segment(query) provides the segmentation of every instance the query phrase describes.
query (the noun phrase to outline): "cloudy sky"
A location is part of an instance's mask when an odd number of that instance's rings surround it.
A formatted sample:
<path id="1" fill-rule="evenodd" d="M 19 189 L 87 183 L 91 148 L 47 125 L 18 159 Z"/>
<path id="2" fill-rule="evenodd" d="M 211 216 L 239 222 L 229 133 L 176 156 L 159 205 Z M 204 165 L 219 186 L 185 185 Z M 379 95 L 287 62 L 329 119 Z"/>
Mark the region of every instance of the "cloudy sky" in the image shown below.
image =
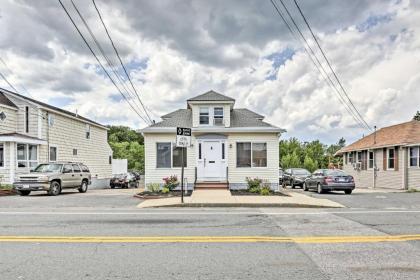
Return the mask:
<path id="1" fill-rule="evenodd" d="M 146 107 L 152 112 L 154 119 L 178 108 L 184 108 L 186 99 L 212 89 L 235 98 L 237 107 L 246 107 L 266 116 L 266 121 L 288 130 L 284 137 L 297 137 L 302 140 L 319 139 L 327 143 L 333 143 L 343 136 L 350 142 L 370 132 L 359 127 L 339 101 L 337 95 L 326 83 L 304 51 L 302 44 L 295 40 L 277 14 L 269 0 L 152 0 L 95 0 Z M 420 107 L 420 1 L 332 0 L 299 0 L 300 5 L 320 42 L 353 102 L 370 125 L 380 127 L 409 120 Z M 136 116 L 101 70 L 57 1 L 53 0 L 0 0 L 0 56 L 6 65 L 0 61 L 0 70 L 18 90 L 40 100 L 81 114 L 105 124 L 123 124 L 139 129 L 146 124 Z M 114 63 L 118 63 L 91 1 L 74 0 L 106 52 Z M 284 1 L 314 50 L 314 43 L 292 0 Z M 93 44 L 71 4 L 70 0 L 62 0 L 89 41 Z M 0 87 L 9 88 L 6 83 L 0 79 Z"/>

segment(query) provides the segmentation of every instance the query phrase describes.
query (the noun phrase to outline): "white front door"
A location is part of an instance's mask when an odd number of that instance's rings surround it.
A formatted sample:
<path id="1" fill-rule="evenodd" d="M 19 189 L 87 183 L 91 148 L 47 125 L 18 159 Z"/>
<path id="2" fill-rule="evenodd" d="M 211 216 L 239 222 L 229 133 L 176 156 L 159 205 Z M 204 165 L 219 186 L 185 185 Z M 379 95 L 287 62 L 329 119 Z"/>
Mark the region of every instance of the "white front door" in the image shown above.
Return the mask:
<path id="1" fill-rule="evenodd" d="M 201 160 L 199 157 L 198 164 L 198 174 L 199 180 L 211 181 L 220 180 L 225 180 L 226 172 L 225 173 L 226 165 L 226 161 L 223 157 L 224 153 L 222 150 L 222 145 L 225 145 L 220 141 L 217 140 L 213 141 L 203 141 L 198 145 L 201 145 Z"/>

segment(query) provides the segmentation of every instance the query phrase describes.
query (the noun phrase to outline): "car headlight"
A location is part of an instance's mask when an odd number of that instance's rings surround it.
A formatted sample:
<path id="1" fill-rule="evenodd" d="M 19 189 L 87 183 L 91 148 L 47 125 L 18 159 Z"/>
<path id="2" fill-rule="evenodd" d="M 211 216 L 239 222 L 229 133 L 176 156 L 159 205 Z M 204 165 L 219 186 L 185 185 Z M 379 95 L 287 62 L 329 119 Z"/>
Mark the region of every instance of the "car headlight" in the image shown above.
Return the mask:
<path id="1" fill-rule="evenodd" d="M 50 179 L 46 176 L 42 176 L 38 177 L 37 181 L 42 182 L 48 182 L 49 180 Z"/>

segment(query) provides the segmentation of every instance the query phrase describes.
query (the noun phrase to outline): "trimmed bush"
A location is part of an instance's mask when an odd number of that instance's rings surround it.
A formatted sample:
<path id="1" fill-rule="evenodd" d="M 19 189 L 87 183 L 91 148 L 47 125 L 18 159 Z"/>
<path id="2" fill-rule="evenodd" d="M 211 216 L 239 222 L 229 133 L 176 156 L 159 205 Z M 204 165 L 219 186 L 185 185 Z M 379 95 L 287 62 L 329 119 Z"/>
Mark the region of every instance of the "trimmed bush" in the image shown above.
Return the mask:
<path id="1" fill-rule="evenodd" d="M 167 187 L 163 187 L 161 191 L 162 194 L 166 194 L 170 192 L 170 189 Z"/>
<path id="2" fill-rule="evenodd" d="M 158 183 L 150 183 L 147 185 L 147 189 L 148 191 L 156 193 L 161 191 L 161 185 Z"/>

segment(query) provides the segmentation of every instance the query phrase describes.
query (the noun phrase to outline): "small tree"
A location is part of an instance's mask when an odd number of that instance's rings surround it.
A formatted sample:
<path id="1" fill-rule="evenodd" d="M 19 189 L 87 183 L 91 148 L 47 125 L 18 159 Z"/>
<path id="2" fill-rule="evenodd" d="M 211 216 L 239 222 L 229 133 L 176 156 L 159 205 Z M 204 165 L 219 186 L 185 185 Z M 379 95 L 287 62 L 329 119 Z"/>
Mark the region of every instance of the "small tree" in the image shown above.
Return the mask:
<path id="1" fill-rule="evenodd" d="M 304 164 L 303 164 L 305 169 L 309 170 L 311 172 L 315 171 L 318 167 L 318 163 L 311 158 L 312 157 L 306 156 L 304 160 Z"/>
<path id="2" fill-rule="evenodd" d="M 413 120 L 418 121 L 420 121 L 420 111 L 417 111 L 414 117 L 413 116 Z"/>

